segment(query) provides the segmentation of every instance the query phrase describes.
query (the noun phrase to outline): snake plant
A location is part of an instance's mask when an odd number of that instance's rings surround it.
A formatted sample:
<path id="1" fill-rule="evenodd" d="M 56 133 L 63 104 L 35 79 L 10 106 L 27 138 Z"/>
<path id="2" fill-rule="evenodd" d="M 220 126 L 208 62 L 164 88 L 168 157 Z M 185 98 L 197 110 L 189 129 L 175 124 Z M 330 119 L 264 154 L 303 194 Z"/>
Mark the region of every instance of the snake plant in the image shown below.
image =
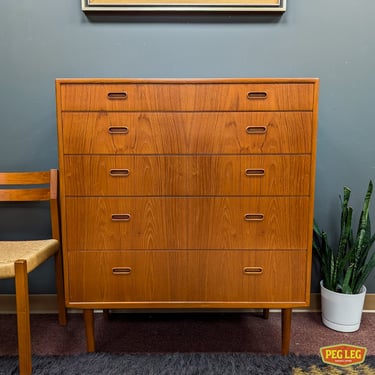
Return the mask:
<path id="1" fill-rule="evenodd" d="M 375 234 L 371 234 L 371 227 L 369 210 L 373 186 L 371 179 L 365 196 L 356 234 L 354 235 L 352 224 L 353 208 L 349 206 L 349 202 L 351 191 L 348 187 L 344 187 L 343 193 L 343 197 L 340 197 L 341 205 L 341 227 L 338 245 L 334 250 L 329 243 L 327 233 L 321 230 L 314 219 L 314 227 L 313 248 L 320 262 L 323 284 L 325 288 L 336 292 L 348 294 L 355 294 L 359 293 L 367 278 L 375 266 L 375 253 L 370 252 L 371 248 L 375 241 Z"/>

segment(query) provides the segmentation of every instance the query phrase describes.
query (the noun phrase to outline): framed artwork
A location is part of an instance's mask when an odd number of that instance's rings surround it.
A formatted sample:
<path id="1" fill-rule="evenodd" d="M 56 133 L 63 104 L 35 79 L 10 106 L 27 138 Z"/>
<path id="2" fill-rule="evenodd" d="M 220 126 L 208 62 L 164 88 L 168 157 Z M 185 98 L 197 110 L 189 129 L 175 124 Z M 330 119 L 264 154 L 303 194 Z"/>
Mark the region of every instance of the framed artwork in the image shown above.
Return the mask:
<path id="1" fill-rule="evenodd" d="M 82 11 L 220 11 L 222 12 L 251 11 L 266 12 L 264 11 L 277 12 L 282 12 L 286 11 L 286 0 L 82 0 Z"/>

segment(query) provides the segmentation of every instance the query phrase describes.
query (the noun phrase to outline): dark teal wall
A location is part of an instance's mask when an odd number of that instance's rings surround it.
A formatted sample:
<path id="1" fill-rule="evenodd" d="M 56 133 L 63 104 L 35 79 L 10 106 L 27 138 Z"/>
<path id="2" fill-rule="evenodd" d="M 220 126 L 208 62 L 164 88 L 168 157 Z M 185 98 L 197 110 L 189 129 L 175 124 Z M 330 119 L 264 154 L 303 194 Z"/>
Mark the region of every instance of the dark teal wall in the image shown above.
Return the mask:
<path id="1" fill-rule="evenodd" d="M 316 77 L 321 79 L 316 190 L 316 216 L 323 227 L 333 230 L 339 207 L 338 197 L 344 183 L 353 189 L 353 204 L 359 205 L 370 177 L 375 179 L 375 49 L 374 45 L 375 27 L 374 19 L 375 5 L 374 0 L 288 0 L 288 11 L 282 15 L 241 14 L 237 15 L 219 14 L 124 15 L 114 14 L 88 16 L 80 11 L 80 0 L 4 0 L 0 7 L 0 170 L 49 168 L 57 166 L 57 151 L 54 85 L 55 77 Z M 36 293 L 53 292 L 53 264 L 49 263 L 40 271 L 35 271 L 31 279 L 31 290 Z M 0 292 L 9 292 L 12 288 L 11 283 L 0 283 Z M 375 273 L 368 282 L 369 291 L 375 293 Z M 10 220 L 4 212 L 0 216 L 0 227 Z M 314 276 L 313 285 L 316 291 L 318 276 Z"/>

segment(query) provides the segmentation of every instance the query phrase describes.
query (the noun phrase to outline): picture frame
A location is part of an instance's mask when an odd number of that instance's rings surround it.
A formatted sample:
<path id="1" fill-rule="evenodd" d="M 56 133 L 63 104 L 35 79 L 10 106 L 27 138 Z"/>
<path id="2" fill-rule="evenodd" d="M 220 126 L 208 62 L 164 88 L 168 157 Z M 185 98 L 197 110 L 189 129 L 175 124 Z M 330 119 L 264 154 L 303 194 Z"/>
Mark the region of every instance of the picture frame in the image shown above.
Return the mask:
<path id="1" fill-rule="evenodd" d="M 208 11 L 225 12 L 286 12 L 286 0 L 81 0 L 82 8 L 83 11 L 164 11 L 199 11 L 204 12 Z"/>

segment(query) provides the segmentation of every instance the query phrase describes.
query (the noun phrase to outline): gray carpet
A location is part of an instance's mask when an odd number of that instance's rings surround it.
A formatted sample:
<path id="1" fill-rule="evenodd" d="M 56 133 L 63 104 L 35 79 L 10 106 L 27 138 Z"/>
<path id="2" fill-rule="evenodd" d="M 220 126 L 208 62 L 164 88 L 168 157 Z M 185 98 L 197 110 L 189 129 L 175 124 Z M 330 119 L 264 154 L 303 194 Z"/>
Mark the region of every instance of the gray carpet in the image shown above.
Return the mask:
<path id="1" fill-rule="evenodd" d="M 308 374 L 351 374 L 368 375 L 375 374 L 375 356 L 368 356 L 363 364 L 344 368 L 329 366 L 323 363 L 319 356 L 298 356 L 292 354 L 288 356 L 274 355 L 260 355 L 241 353 L 188 353 L 160 354 L 131 354 L 121 355 L 101 353 L 66 356 L 33 356 L 33 375 L 54 375 L 58 374 L 81 375 L 116 375 L 120 374 L 129 375 L 199 375 L 203 374 L 222 375 L 258 375 L 268 375 L 291 374 L 299 375 Z M 18 367 L 17 356 L 0 356 L 0 375 L 12 375 L 18 373 Z"/>

